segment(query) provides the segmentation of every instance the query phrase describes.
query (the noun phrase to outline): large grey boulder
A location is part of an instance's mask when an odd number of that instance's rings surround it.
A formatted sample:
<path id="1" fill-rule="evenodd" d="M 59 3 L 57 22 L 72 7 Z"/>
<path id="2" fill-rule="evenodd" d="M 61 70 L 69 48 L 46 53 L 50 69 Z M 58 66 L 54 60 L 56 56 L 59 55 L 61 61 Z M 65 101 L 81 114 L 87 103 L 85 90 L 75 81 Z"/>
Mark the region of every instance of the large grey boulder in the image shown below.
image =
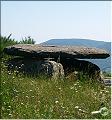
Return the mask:
<path id="1" fill-rule="evenodd" d="M 52 76 L 53 79 L 58 79 L 59 78 L 63 79 L 64 77 L 64 70 L 62 64 L 58 63 L 54 61 L 45 61 L 44 65 L 43 63 L 43 68 L 46 68 L 48 72 L 46 73 L 50 72 Z"/>
<path id="2" fill-rule="evenodd" d="M 48 57 L 54 58 L 58 58 L 60 55 L 60 58 L 79 58 L 84 59 L 91 58 L 96 59 L 100 58 L 101 59 L 106 58 L 110 56 L 109 53 L 102 49 L 95 48 L 91 48 L 80 46 L 52 46 L 36 44 L 37 45 L 27 44 L 18 44 L 16 45 L 10 46 L 5 48 L 4 51 L 7 54 L 16 56 L 31 57 L 35 57 L 40 59 L 45 58 L 50 58 Z"/>
<path id="3" fill-rule="evenodd" d="M 87 77 L 94 79 L 103 81 L 101 80 L 103 79 L 101 75 L 101 71 L 99 67 L 97 65 L 85 60 L 81 60 L 66 58 L 68 59 L 61 59 L 60 62 L 63 66 L 65 74 L 65 76 L 74 75 L 76 76 L 80 74 L 78 73 L 81 73 L 87 75 L 89 76 Z"/>

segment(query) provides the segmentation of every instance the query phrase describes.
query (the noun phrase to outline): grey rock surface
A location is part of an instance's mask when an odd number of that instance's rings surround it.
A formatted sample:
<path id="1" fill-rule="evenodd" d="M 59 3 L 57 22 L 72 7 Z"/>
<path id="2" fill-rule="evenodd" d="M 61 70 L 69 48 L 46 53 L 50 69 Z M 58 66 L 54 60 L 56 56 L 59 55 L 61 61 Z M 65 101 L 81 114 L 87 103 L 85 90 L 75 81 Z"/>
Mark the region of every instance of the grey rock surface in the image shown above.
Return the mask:
<path id="1" fill-rule="evenodd" d="M 47 67 L 49 63 L 50 65 L 49 69 L 50 68 L 52 68 L 51 71 L 53 80 L 54 79 L 58 79 L 59 78 L 63 79 L 64 77 L 64 70 L 62 64 L 58 63 L 54 61 L 46 61 L 46 67 Z M 45 64 L 44 63 L 44 65 L 45 65 Z"/>
<path id="2" fill-rule="evenodd" d="M 5 48 L 4 51 L 7 54 L 16 56 L 31 57 L 36 57 L 40 59 L 45 58 L 50 58 L 48 57 L 54 58 L 58 58 L 60 55 L 60 58 L 72 58 L 89 59 L 102 59 L 106 58 L 110 56 L 109 53 L 102 49 L 94 48 L 85 47 L 81 46 L 80 47 L 78 46 L 55 46 L 49 45 L 51 46 L 46 45 L 42 45 L 38 44 L 34 45 L 30 44 L 19 44 L 11 46 Z"/>
<path id="3" fill-rule="evenodd" d="M 97 65 L 85 60 L 70 59 L 61 59 L 60 62 L 63 66 L 65 75 L 66 76 L 72 75 L 72 73 L 76 76 L 79 74 L 80 76 L 80 73 L 83 74 L 87 75 L 89 78 L 95 79 L 100 81 L 101 79 L 102 81 L 101 75 L 101 71 L 99 67 Z M 77 72 L 77 75 L 76 74 Z"/>

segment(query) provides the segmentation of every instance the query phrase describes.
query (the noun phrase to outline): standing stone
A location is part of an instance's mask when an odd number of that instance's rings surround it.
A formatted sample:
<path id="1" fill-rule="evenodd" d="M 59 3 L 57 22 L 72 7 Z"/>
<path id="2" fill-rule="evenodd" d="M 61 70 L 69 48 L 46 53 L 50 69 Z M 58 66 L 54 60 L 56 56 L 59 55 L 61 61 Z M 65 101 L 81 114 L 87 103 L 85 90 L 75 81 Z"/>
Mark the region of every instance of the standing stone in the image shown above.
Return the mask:
<path id="1" fill-rule="evenodd" d="M 94 64 L 91 62 L 83 60 L 73 59 L 61 59 L 61 64 L 63 65 L 65 73 L 65 76 L 71 76 L 69 77 L 73 76 L 71 77 L 75 76 L 77 79 L 77 75 L 80 73 L 84 74 L 90 76 L 88 77 L 96 80 L 102 81 L 103 78 L 101 72 L 100 68 L 95 64 Z"/>
<path id="2" fill-rule="evenodd" d="M 41 69 L 40 73 L 42 73 L 43 75 L 43 73 L 48 76 L 49 76 L 54 79 L 63 78 L 64 76 L 64 70 L 62 64 L 58 63 L 54 61 L 44 61 L 41 65 Z"/>

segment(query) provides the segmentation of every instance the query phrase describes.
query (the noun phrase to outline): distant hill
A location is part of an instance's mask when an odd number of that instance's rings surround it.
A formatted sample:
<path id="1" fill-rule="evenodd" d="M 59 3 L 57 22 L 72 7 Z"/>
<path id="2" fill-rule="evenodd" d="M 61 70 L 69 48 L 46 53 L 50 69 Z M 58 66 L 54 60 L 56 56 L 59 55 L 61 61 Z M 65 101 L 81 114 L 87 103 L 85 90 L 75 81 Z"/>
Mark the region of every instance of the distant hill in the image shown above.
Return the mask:
<path id="1" fill-rule="evenodd" d="M 98 41 L 87 39 L 52 39 L 50 40 L 49 40 L 45 42 L 44 42 L 40 44 L 53 45 L 69 45 L 74 46 L 72 45 L 81 46 L 92 47 L 104 49 L 110 53 L 111 55 L 111 42 Z M 106 59 L 85 59 L 87 60 L 94 63 L 100 67 L 102 71 L 106 71 L 110 72 L 111 70 L 111 57 L 110 57 Z"/>

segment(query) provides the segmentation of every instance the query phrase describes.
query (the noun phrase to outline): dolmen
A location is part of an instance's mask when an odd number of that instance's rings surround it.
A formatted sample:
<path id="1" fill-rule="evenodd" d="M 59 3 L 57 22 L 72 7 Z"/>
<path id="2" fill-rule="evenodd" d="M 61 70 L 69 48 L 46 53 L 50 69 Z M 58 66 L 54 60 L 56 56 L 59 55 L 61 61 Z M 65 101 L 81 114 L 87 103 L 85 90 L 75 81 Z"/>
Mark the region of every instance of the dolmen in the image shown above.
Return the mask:
<path id="1" fill-rule="evenodd" d="M 102 49 L 85 47 L 83 46 L 62 46 L 48 45 L 34 44 L 36 45 L 30 44 L 19 44 L 15 45 L 4 48 L 4 52 L 9 55 L 16 56 L 16 57 L 8 61 L 8 69 L 15 69 L 15 68 L 19 71 L 29 75 L 46 75 L 51 78 L 55 79 L 59 78 L 63 78 L 64 76 L 68 76 L 72 73 L 77 74 L 78 72 L 82 72 L 85 73 L 93 79 L 96 79 L 101 80 L 101 73 L 100 68 L 96 65 L 88 61 L 78 59 L 104 59 L 110 56 L 108 52 Z"/>

